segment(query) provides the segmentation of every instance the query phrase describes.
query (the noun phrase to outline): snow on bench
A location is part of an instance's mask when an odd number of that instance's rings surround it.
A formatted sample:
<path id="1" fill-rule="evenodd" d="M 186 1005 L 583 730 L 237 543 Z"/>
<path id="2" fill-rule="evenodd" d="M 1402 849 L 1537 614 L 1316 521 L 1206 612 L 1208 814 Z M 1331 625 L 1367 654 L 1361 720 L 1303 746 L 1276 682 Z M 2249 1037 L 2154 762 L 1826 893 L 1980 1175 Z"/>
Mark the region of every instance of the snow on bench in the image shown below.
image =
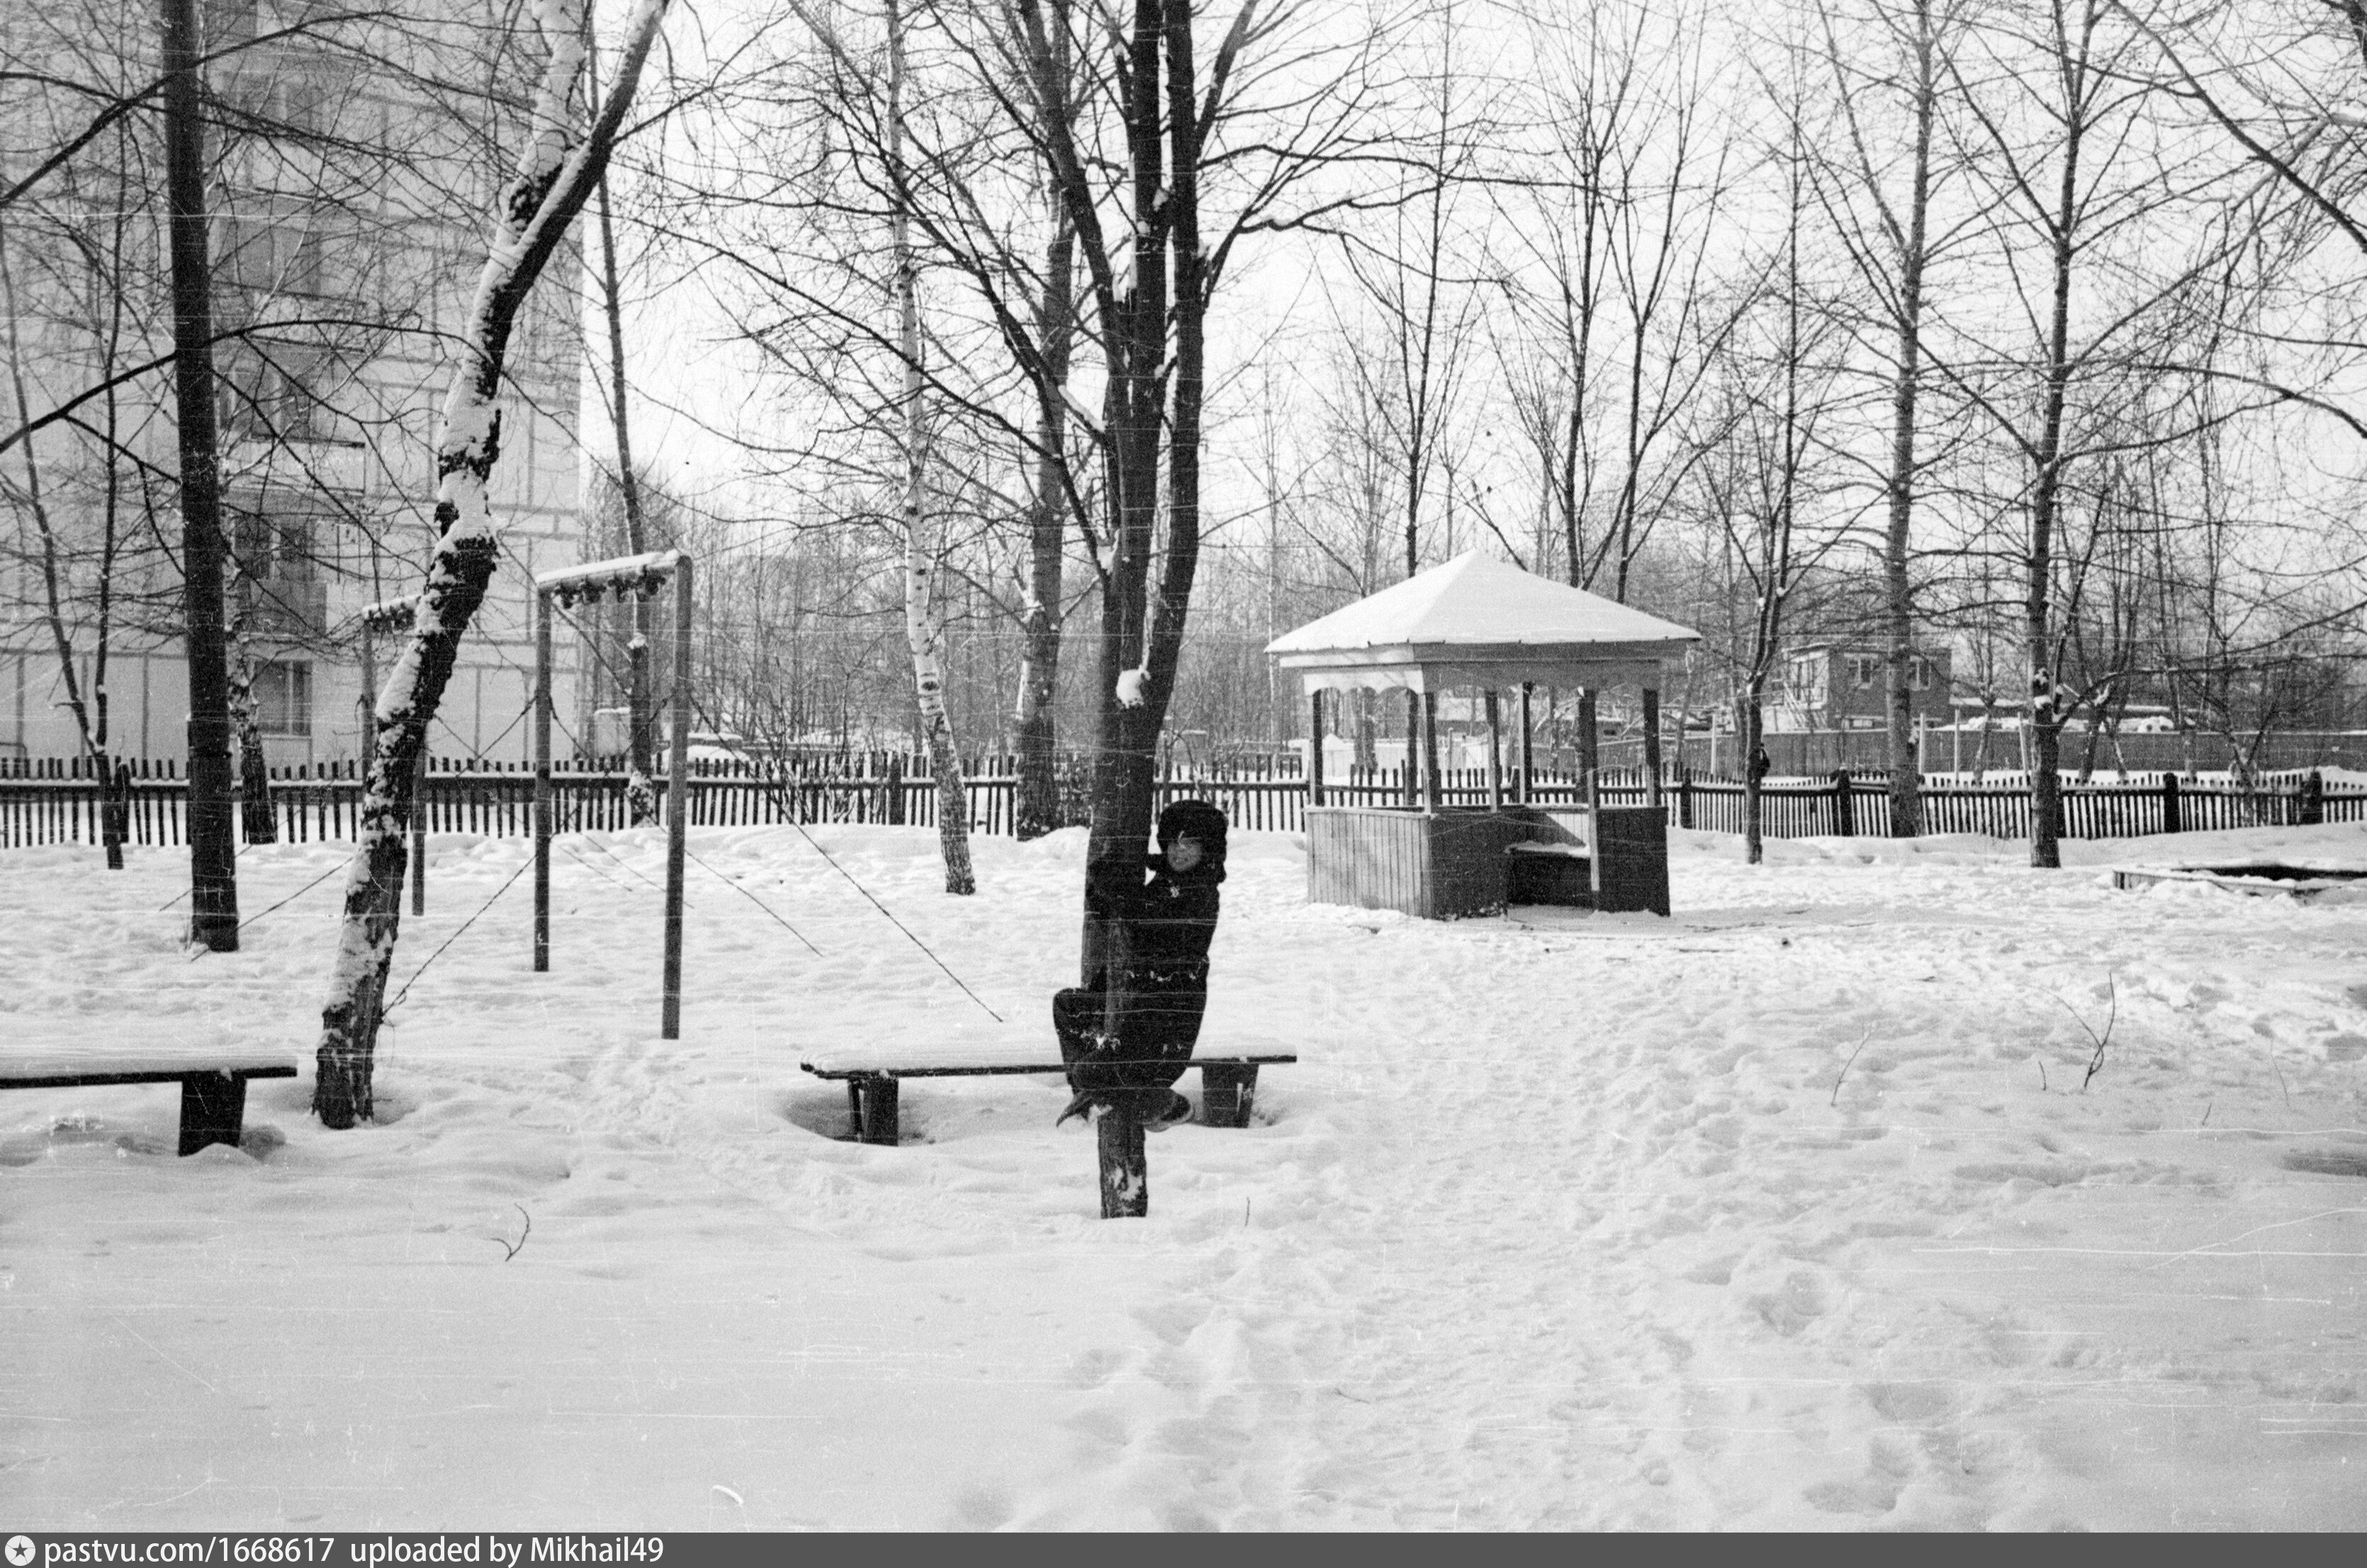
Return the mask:
<path id="1" fill-rule="evenodd" d="M 6 1045 L 0 1045 L 0 1091 L 178 1082 L 182 1091 L 178 1154 L 186 1156 L 216 1141 L 237 1146 L 242 1136 L 246 1080 L 298 1077 L 294 1051 L 263 1052 L 238 1046 L 219 1028 L 195 1024 L 126 1031 L 119 1020 L 86 1023 L 87 1036 L 62 1021 L 51 1021 L 45 1038 L 40 1026 L 13 1021 Z"/>
<path id="2" fill-rule="evenodd" d="M 922 1043 L 874 1043 L 809 1047 L 801 1056 L 800 1067 L 820 1078 L 844 1080 L 848 1088 L 850 1111 L 862 1142 L 892 1145 L 898 1141 L 898 1082 L 901 1078 L 968 1076 L 1066 1075 L 1056 1043 L 1033 1035 L 957 1032 Z M 1295 1064 L 1297 1054 L 1284 1051 L 1242 1052 L 1197 1050 L 1185 1066 L 1201 1071 L 1205 1113 L 1209 1126 L 1247 1127 L 1260 1066 Z"/>

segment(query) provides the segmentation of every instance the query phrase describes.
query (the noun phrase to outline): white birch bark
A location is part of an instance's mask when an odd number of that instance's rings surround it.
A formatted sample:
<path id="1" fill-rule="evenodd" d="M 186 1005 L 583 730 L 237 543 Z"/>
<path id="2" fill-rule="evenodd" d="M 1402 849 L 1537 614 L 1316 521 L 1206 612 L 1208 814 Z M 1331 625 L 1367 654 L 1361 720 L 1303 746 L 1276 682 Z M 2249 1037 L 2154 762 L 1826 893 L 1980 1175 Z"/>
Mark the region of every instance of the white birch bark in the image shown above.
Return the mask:
<path id="1" fill-rule="evenodd" d="M 595 186 L 668 7 L 668 0 L 637 0 L 627 22 L 616 85 L 588 130 L 578 124 L 591 0 L 533 0 L 531 9 L 546 54 L 515 177 L 499 196 L 487 257 L 459 338 L 461 345 L 438 428 L 436 520 L 439 534 L 412 631 L 381 684 L 374 716 L 376 740 L 359 813 L 358 840 L 345 884 L 344 916 L 323 1019 L 314 1110 L 327 1126 L 345 1127 L 372 1115 L 371 1072 L 376 1034 L 397 936 L 417 761 L 452 669 L 459 640 L 483 598 L 499 547 L 486 484 L 499 452 L 500 415 L 495 401 L 511 331 L 533 285 Z"/>
<path id="2" fill-rule="evenodd" d="M 927 439 L 914 254 L 912 246 L 902 161 L 905 62 L 900 0 L 886 0 L 889 77 L 887 146 L 891 197 L 891 232 L 902 375 L 903 522 L 906 544 L 905 620 L 923 744 L 929 757 L 937 795 L 939 831 L 947 893 L 967 896 L 976 891 L 969 846 L 966 789 L 950 731 L 945 695 L 943 606 L 937 585 L 937 559 L 926 506 Z"/>

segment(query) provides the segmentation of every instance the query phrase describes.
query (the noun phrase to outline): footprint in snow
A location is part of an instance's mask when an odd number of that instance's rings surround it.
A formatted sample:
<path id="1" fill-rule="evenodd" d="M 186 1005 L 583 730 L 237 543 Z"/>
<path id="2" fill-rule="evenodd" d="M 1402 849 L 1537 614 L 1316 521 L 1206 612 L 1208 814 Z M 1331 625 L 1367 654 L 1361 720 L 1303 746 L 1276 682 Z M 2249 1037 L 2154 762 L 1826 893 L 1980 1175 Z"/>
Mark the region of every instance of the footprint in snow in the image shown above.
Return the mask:
<path id="1" fill-rule="evenodd" d="M 1750 1297 L 1748 1303 L 1769 1326 L 1786 1337 L 1795 1337 L 1829 1310 L 1829 1302 L 1822 1283 L 1814 1273 L 1799 1269 L 1789 1275 L 1780 1290 Z"/>

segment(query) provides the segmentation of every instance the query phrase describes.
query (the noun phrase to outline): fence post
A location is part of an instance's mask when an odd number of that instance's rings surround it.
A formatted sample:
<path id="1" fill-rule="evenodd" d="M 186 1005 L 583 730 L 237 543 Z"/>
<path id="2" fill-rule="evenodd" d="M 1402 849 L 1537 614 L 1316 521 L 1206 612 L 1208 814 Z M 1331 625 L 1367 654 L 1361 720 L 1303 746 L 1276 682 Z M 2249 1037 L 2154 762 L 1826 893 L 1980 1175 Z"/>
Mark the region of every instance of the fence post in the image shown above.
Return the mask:
<path id="1" fill-rule="evenodd" d="M 1836 835 L 1842 836 L 1854 836 L 1853 784 L 1850 770 L 1845 766 L 1836 768 L 1832 775 L 1832 796 Z"/>
<path id="2" fill-rule="evenodd" d="M 2325 821 L 2324 796 L 2324 781 L 2319 771 L 2313 768 L 2301 783 L 2299 796 L 2299 821 L 2301 825 L 2319 825 Z"/>
<path id="3" fill-rule="evenodd" d="M 887 821 L 892 825 L 903 825 L 905 821 L 905 806 L 903 789 L 903 759 L 900 753 L 889 755 L 887 772 Z"/>
<path id="4" fill-rule="evenodd" d="M 2162 793 L 2163 833 L 2176 833 L 2182 831 L 2180 794 L 2178 775 L 2173 772 L 2166 772 L 2163 778 Z"/>
<path id="5" fill-rule="evenodd" d="M 1678 827 L 1688 830 L 1693 827 L 1693 773 L 1690 766 L 1681 762 L 1679 770 L 1678 796 Z"/>

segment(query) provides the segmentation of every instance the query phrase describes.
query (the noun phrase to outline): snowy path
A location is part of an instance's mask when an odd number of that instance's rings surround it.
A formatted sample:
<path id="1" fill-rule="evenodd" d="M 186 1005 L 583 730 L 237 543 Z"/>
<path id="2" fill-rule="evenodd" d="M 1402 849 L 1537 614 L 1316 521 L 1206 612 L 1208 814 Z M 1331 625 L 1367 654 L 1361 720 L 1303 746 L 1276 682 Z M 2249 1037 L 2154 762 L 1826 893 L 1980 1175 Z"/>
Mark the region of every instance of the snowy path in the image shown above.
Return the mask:
<path id="1" fill-rule="evenodd" d="M 980 1010 L 792 832 L 720 829 L 695 834 L 685 1040 L 655 1039 L 658 837 L 561 840 L 554 974 L 529 975 L 523 879 L 427 970 L 383 1042 L 379 1123 L 332 1135 L 303 1113 L 310 1081 L 256 1087 L 250 1150 L 172 1158 L 170 1095 L 130 1089 L 0 1096 L 0 1333 L 28 1350 L 0 1366 L 0 1503 L 46 1526 L 401 1525 L 1399 1527 L 2335 1527 L 2367 1525 L 2350 1459 L 2366 1460 L 2367 901 L 2305 906 L 2180 886 L 2118 894 L 2090 873 L 2033 874 L 1986 840 L 1784 843 L 1757 870 L 1707 834 L 1679 845 L 1672 921 L 1536 910 L 1444 926 L 1303 902 L 1299 854 L 1282 836 L 1240 836 L 1206 1038 L 1294 1041 L 1303 1062 L 1265 1075 L 1251 1130 L 1175 1129 L 1153 1141 L 1150 1221 L 1097 1220 L 1089 1134 L 1049 1127 L 1061 1094 L 1038 1079 L 908 1085 L 903 1148 L 843 1143 L 844 1092 L 795 1071 L 798 1043 L 982 1024 Z M 328 951 L 334 881 L 251 926 L 243 954 L 188 961 L 164 904 L 184 868 L 160 853 L 111 878 L 77 850 L 0 855 L 0 1030 L 11 1040 L 92 1037 L 162 1021 L 302 1053 Z M 994 1008 L 1024 1024 L 1069 976 L 1082 841 L 980 842 L 980 897 L 943 898 L 924 830 L 834 829 L 821 840 Z M 398 983 L 518 868 L 521 844 L 438 840 L 428 917 L 405 928 Z M 2343 829 L 2187 837 L 2187 859 L 2278 846 L 2367 866 L 2367 833 Z M 330 867 L 334 846 L 248 851 L 242 898 L 260 909 Z M 813 940 L 819 958 L 715 875 L 738 878 Z M 2105 1015 L 2108 976 L 2119 1007 L 2102 1071 L 2079 1088 Z M 2091 861 L 2162 857 L 2151 845 L 2077 846 Z"/>

